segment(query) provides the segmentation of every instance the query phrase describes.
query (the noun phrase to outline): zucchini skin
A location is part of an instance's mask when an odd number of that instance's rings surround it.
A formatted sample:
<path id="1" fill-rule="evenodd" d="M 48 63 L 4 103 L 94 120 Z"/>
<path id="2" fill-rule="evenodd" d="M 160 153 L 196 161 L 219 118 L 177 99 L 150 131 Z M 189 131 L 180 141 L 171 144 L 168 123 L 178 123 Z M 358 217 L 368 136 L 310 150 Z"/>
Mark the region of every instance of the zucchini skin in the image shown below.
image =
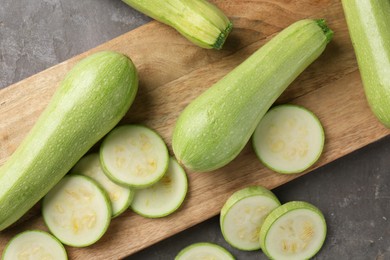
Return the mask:
<path id="1" fill-rule="evenodd" d="M 379 121 L 388 128 L 390 128 L 390 18 L 390 1 L 386 0 L 342 0 L 342 4 L 350 35 L 353 45 L 367 100 L 372 111 Z"/>
<path id="2" fill-rule="evenodd" d="M 205 0 L 122 0 L 128 5 L 154 19 L 170 26 L 175 29 L 190 41 L 200 47 L 208 49 L 221 49 L 233 26 L 232 24 L 222 11 L 214 5 Z"/>
<path id="3" fill-rule="evenodd" d="M 5 229 L 16 221 L 45 195 L 74 165 L 94 144 L 113 128 L 126 113 L 133 102 L 138 88 L 138 78 L 136 68 L 129 58 L 121 54 L 114 52 L 105 51 L 94 54 L 82 60 L 69 72 L 52 98 L 50 102 L 26 137 L 4 165 L 0 169 L 0 230 Z"/>
<path id="4" fill-rule="evenodd" d="M 235 158 L 244 147 L 261 119 L 274 102 L 294 79 L 323 52 L 328 42 L 332 39 L 333 33 L 325 24 L 323 20 L 307 20 L 298 21 L 286 28 L 232 71 L 193 101 L 186 107 L 177 120 L 172 141 L 173 150 L 179 162 L 191 170 L 202 172 L 212 171 L 225 165 Z"/>

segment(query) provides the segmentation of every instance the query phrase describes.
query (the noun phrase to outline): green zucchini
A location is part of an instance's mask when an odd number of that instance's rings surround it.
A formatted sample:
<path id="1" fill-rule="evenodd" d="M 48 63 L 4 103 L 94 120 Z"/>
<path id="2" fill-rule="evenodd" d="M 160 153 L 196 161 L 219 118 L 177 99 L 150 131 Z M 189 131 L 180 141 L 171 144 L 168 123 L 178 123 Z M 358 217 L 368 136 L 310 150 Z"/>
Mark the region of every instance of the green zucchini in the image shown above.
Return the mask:
<path id="1" fill-rule="evenodd" d="M 115 126 L 128 110 L 134 99 L 138 88 L 138 78 L 135 66 L 129 58 L 119 53 L 106 51 L 97 53 L 82 60 L 70 71 L 54 95 L 52 99 L 28 135 L 9 159 L 0 169 L 0 230 L 4 229 L 16 221 L 48 192 L 74 165 L 92 146 Z"/>
<path id="2" fill-rule="evenodd" d="M 247 143 L 259 122 L 273 103 L 296 77 L 323 52 L 328 42 L 332 39 L 333 33 L 326 25 L 324 20 L 312 20 L 308 19 L 296 22 L 285 29 L 252 55 L 245 61 L 188 105 L 179 117 L 174 130 L 172 142 L 173 150 L 179 162 L 191 170 L 204 172 L 213 170 L 222 167 L 235 158 Z"/>
<path id="3" fill-rule="evenodd" d="M 212 4 L 204 0 L 147 0 L 122 0 L 127 4 L 137 10 L 155 19 L 172 27 L 193 43 L 203 48 L 212 49 L 210 48 L 221 49 L 232 28 L 232 24 L 222 11 Z"/>
<path id="4" fill-rule="evenodd" d="M 342 0 L 343 7 L 350 35 L 357 59 L 366 97 L 372 111 L 382 124 L 390 129 L 390 18 L 390 1 L 384 0 Z"/>

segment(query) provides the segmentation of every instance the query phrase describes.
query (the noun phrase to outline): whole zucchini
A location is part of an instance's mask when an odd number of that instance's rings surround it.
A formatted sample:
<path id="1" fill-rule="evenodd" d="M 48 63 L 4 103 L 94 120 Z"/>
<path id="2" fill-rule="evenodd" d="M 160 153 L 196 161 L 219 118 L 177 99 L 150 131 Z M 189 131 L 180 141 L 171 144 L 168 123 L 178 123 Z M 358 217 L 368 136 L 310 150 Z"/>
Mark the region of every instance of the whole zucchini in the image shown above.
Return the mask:
<path id="1" fill-rule="evenodd" d="M 204 0 L 122 0 L 127 4 L 139 11 L 155 19 L 172 27 L 193 43 L 201 47 L 209 49 L 221 49 L 232 28 L 232 24 L 222 11 L 212 4 Z"/>
<path id="2" fill-rule="evenodd" d="M 0 169 L 0 230 L 4 229 L 16 221 L 48 192 L 96 142 L 100 139 L 115 126 L 128 110 L 134 99 L 138 88 L 138 78 L 136 69 L 131 60 L 124 55 L 114 52 L 99 52 L 88 57 L 79 62 L 68 74 L 60 86 L 32 129 L 17 149 Z"/>
<path id="3" fill-rule="evenodd" d="M 390 1 L 386 0 L 343 0 L 342 3 L 349 31 L 357 59 L 366 97 L 372 111 L 382 124 L 390 129 Z"/>
<path id="4" fill-rule="evenodd" d="M 197 171 L 210 171 L 225 165 L 235 158 L 247 143 L 260 120 L 273 103 L 296 77 L 324 51 L 325 47 L 332 37 L 333 33 L 325 24 L 323 20 L 301 20 L 291 25 L 276 36 L 260 49 L 253 54 L 245 61 L 188 105 L 179 117 L 174 130 L 172 143 L 174 152 L 179 161 L 188 168 Z"/>

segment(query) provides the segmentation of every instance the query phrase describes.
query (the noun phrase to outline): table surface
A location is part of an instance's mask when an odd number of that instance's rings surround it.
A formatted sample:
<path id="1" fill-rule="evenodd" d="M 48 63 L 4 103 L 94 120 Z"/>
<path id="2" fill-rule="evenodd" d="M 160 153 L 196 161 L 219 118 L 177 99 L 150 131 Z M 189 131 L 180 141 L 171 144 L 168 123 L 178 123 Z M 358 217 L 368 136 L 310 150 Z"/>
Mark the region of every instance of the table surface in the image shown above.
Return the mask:
<path id="1" fill-rule="evenodd" d="M 282 202 L 301 200 L 311 202 L 322 210 L 326 218 L 328 226 L 328 236 L 322 249 L 314 259 L 390 259 L 390 136 L 379 141 L 352 153 L 274 190 Z M 54 0 L 37 0 L 33 1 L 23 0 L 0 0 L 0 89 L 10 85 L 129 31 L 150 21 L 147 17 L 137 12 L 118 0 L 70 0 L 66 1 Z M 203 241 L 216 243 L 225 247 L 238 259 L 267 259 L 261 251 L 245 252 L 234 249 L 225 242 L 221 234 L 217 216 L 131 256 L 127 259 L 172 259 L 184 247 L 192 243 Z"/>

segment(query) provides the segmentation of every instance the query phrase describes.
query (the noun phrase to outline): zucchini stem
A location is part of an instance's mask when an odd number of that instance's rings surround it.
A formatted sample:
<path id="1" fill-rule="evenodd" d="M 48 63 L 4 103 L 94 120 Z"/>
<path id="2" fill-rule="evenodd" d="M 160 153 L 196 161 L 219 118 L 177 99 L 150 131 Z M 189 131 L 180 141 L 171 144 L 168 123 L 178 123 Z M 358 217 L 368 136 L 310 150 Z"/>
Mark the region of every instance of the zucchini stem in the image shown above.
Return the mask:
<path id="1" fill-rule="evenodd" d="M 213 46 L 214 49 L 220 50 L 222 47 L 227 38 L 233 27 L 233 24 L 230 22 L 229 22 L 226 28 L 221 32 Z"/>
<path id="2" fill-rule="evenodd" d="M 316 21 L 316 22 L 318 25 L 323 31 L 327 39 L 327 43 L 329 43 L 332 39 L 334 34 L 333 30 L 332 30 L 327 26 L 326 21 L 325 19 L 319 19 L 317 20 Z"/>

